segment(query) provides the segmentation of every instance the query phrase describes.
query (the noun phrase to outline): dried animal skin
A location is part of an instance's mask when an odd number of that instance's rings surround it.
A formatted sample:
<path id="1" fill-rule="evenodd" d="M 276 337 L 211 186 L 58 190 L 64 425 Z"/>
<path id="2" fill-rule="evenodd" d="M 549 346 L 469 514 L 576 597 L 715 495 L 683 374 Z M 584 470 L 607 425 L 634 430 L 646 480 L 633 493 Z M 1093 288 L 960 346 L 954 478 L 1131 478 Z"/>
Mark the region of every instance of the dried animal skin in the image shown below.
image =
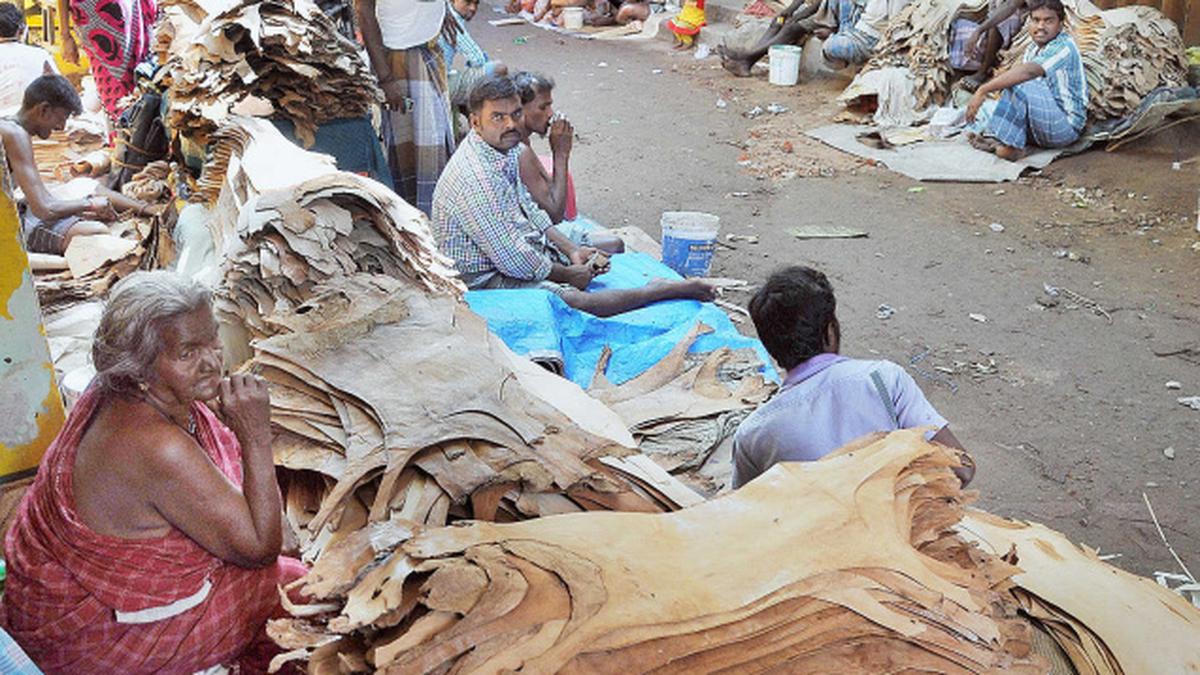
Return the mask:
<path id="1" fill-rule="evenodd" d="M 1075 545 L 1059 533 L 1039 524 L 1006 520 L 981 511 L 969 510 L 961 525 L 963 535 L 980 540 L 986 548 L 1000 552 L 1012 552 L 1021 572 L 1013 577 L 1015 595 L 1029 614 L 1046 624 L 1079 672 L 1114 673 L 1173 673 L 1200 672 L 1200 611 L 1180 596 L 1147 579 L 1132 575 L 1101 561 L 1094 552 Z"/>
<path id="2" fill-rule="evenodd" d="M 382 97 L 375 78 L 353 43 L 345 39 L 316 4 L 306 0 L 257 0 L 249 2 L 200 3 L 174 0 L 162 3 L 162 18 L 159 24 L 159 49 L 166 64 L 158 76 L 167 87 L 169 104 L 167 116 L 170 127 L 202 145 L 231 115 L 253 111 L 277 113 L 294 122 L 298 136 L 311 147 L 317 125 L 330 120 L 363 117 Z"/>
<path id="3" fill-rule="evenodd" d="M 675 513 L 651 515 L 608 513 L 564 515 L 505 525 L 477 523 L 459 527 L 428 529 L 403 542 L 389 555 L 417 569 L 431 562 L 440 567 L 422 586 L 428 598 L 444 583 L 459 619 L 404 643 L 409 648 L 375 654 L 374 666 L 394 672 L 494 672 L 497 667 L 535 672 L 705 672 L 775 668 L 810 671 L 924 669 L 941 672 L 1039 672 L 1040 661 L 1029 655 L 1025 626 L 1014 620 L 1017 604 L 1008 594 L 1011 565 L 971 547 L 950 530 L 965 500 L 950 469 L 957 461 L 948 451 L 923 442 L 920 431 L 907 431 L 849 449 L 820 463 L 779 465 L 734 494 Z M 466 574 L 477 580 L 480 573 L 489 580 L 484 591 L 463 593 L 458 588 Z M 430 611 L 418 598 L 412 612 Z M 402 628 L 389 639 L 405 640 Z"/>

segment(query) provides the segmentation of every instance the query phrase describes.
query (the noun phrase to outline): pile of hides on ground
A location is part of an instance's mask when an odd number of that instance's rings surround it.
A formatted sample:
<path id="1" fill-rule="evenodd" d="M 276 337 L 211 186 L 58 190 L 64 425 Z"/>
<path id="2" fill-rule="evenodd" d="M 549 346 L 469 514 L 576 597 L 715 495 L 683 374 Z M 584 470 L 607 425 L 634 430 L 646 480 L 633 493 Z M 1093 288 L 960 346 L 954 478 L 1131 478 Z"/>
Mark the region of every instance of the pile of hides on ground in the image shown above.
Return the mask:
<path id="1" fill-rule="evenodd" d="M 312 0 L 170 0 L 162 4 L 163 16 L 158 25 L 159 55 L 166 66 L 159 72 L 169 100 L 167 119 L 170 128 L 202 146 L 208 143 L 208 138 L 232 113 L 265 117 L 277 115 L 293 121 L 297 135 L 308 146 L 312 145 L 317 125 L 333 119 L 363 117 L 383 97 L 376 80 L 354 43 L 346 39 Z"/>
<path id="2" fill-rule="evenodd" d="M 1067 27 L 1080 49 L 1089 85 L 1089 119 L 1094 122 L 1127 116 L 1136 110 L 1143 97 L 1158 87 L 1177 87 L 1185 84 L 1187 68 L 1183 42 L 1177 27 L 1158 10 L 1140 5 L 1102 11 L 1086 0 L 1065 0 L 1068 13 Z M 987 13 L 987 3 L 980 0 L 914 0 L 890 23 L 871 60 L 838 99 L 849 105 L 867 97 L 881 96 L 878 71 L 895 68 L 906 70 L 914 111 L 949 101 L 955 74 L 949 64 L 950 26 L 955 17 L 981 17 Z M 1024 27 L 1002 57 L 1002 69 L 1020 62 L 1030 39 Z"/>
<path id="3" fill-rule="evenodd" d="M 335 169 L 327 157 L 300 150 L 264 120 L 240 119 L 215 134 L 214 156 L 200 183 L 208 189 L 220 185 L 211 218 L 221 261 L 216 311 L 225 327 L 247 326 L 253 349 L 245 366 L 270 380 L 275 462 L 287 470 L 286 511 L 306 559 L 316 559 L 326 547 L 395 516 L 437 527 L 459 519 L 515 520 L 549 514 L 598 509 L 660 512 L 702 500 L 635 450 L 633 437 L 617 414 L 573 384 L 512 353 L 462 301 L 463 287 L 435 244 L 424 216 L 375 181 Z"/>
<path id="4" fill-rule="evenodd" d="M 951 470 L 958 460 L 947 450 L 924 442 L 918 430 L 860 443 L 818 463 L 780 464 L 735 493 L 671 514 L 574 514 L 510 524 L 471 523 L 451 528 L 429 528 L 399 519 L 375 525 L 369 533 L 328 548 L 297 586 L 311 603 L 289 608 L 294 618 L 270 621 L 267 631 L 290 653 L 281 658 L 308 658 L 310 672 L 325 672 L 331 663 L 354 664 L 353 671 L 484 673 L 520 671 L 533 673 L 878 672 L 1046 672 L 1046 661 L 1031 652 L 1032 630 L 1019 617 L 1010 579 L 1019 569 L 968 543 L 953 530 L 967 500 Z"/>
<path id="5" fill-rule="evenodd" d="M 85 113 L 69 118 L 65 130 L 53 132 L 48 139 L 32 138 L 35 162 L 44 181 L 51 182 L 64 182 L 76 176 L 101 176 L 111 168 L 111 158 L 107 144 L 107 133 L 102 113 Z"/>

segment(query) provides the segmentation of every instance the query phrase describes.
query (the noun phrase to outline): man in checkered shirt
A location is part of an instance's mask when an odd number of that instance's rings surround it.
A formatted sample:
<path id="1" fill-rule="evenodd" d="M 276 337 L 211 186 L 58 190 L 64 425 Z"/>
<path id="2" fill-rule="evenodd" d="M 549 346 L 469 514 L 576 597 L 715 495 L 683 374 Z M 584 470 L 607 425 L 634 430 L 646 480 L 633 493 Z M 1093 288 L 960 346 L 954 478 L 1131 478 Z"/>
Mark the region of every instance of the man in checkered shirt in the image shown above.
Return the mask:
<path id="1" fill-rule="evenodd" d="M 534 201 L 519 177 L 519 158 L 522 147 L 523 107 L 514 83 L 507 77 L 490 77 L 475 86 L 469 98 L 471 130 L 445 168 L 434 191 L 431 221 L 440 249 L 455 261 L 456 267 L 469 289 L 539 288 L 556 294 L 569 306 L 599 316 L 611 316 L 661 300 L 685 298 L 705 301 L 714 298 L 714 287 L 699 280 L 655 280 L 640 288 L 586 291 L 593 278 L 608 271 L 608 256 L 590 245 L 584 237 L 572 242 Z"/>
<path id="2" fill-rule="evenodd" d="M 984 133 L 971 138 L 972 144 L 979 149 L 991 152 L 1004 159 L 1015 161 L 1023 157 L 1030 139 L 1039 147 L 1054 148 L 1068 146 L 1078 139 L 1086 123 L 1088 92 L 1083 63 L 1075 42 L 1063 29 L 1065 10 L 1061 0 L 1029 0 L 1026 5 L 1028 12 L 1027 28 L 1033 43 L 1025 52 L 1023 62 L 980 86 L 966 107 L 966 120 L 973 123 L 988 94 L 1003 92 Z"/>

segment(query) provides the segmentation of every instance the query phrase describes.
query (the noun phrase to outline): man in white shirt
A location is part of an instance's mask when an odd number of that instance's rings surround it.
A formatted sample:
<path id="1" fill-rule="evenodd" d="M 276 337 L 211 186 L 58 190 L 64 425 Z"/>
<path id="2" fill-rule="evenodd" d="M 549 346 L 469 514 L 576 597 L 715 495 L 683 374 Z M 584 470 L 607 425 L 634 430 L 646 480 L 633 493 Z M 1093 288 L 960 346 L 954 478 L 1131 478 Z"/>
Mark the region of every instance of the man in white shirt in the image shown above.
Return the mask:
<path id="1" fill-rule="evenodd" d="M 20 7 L 10 3 L 0 3 L 0 116 L 10 116 L 19 110 L 25 90 L 33 80 L 45 74 L 58 74 L 52 57 L 46 50 L 24 43 L 28 29 Z"/>
<path id="2" fill-rule="evenodd" d="M 455 149 L 455 144 L 448 91 L 447 66 L 438 39 L 444 30 L 447 8 L 446 0 L 357 0 L 358 19 L 370 63 L 386 99 L 383 130 L 384 141 L 396 193 L 428 215 L 431 211 L 433 192 L 439 176 Z"/>

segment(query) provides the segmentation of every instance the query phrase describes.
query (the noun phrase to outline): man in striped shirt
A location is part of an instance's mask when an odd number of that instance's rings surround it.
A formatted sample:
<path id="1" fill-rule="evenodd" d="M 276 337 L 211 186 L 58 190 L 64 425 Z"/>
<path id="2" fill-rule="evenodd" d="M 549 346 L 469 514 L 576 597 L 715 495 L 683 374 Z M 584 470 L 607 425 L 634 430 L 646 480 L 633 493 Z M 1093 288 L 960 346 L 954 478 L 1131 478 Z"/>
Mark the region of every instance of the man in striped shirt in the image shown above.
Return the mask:
<path id="1" fill-rule="evenodd" d="M 452 258 L 468 289 L 540 288 L 557 294 L 568 306 L 599 316 L 611 316 L 666 299 L 712 300 L 714 287 L 700 280 L 655 280 L 640 288 L 586 291 L 593 278 L 607 271 L 608 259 L 602 252 L 564 235 L 532 198 L 519 177 L 519 159 L 522 149 L 523 107 L 515 85 L 509 77 L 492 77 L 477 84 L 469 97 L 471 130 L 444 170 L 433 193 L 432 226 L 441 251 Z"/>
<path id="2" fill-rule="evenodd" d="M 1023 62 L 980 86 L 966 107 L 966 121 L 973 122 L 986 97 L 995 92 L 1003 92 L 984 133 L 970 138 L 974 146 L 1008 160 L 1017 160 L 1024 156 L 1030 136 L 1035 145 L 1050 148 L 1065 147 L 1078 139 L 1086 123 L 1088 92 L 1082 60 L 1075 42 L 1063 29 L 1065 11 L 1061 0 L 1028 0 L 1028 31 L 1033 42 L 1024 54 Z"/>

